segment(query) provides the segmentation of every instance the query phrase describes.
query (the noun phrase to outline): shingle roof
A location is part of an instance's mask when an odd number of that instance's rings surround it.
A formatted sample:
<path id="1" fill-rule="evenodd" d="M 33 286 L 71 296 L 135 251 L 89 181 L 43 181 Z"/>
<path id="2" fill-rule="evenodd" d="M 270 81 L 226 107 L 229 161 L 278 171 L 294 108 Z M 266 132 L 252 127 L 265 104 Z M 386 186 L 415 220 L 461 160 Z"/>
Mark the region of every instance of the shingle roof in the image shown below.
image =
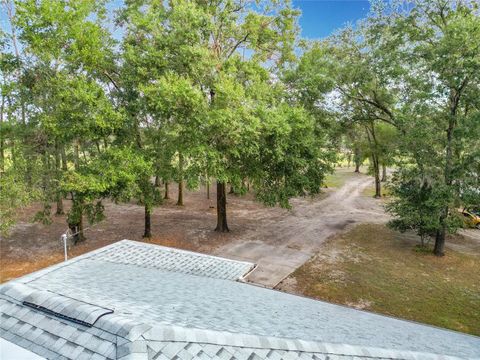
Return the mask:
<path id="1" fill-rule="evenodd" d="M 128 241 L 123 241 L 8 283 L 0 287 L 0 336 L 47 358 L 168 359 L 327 359 L 335 359 L 369 358 L 384 359 L 447 359 L 433 354 L 462 358 L 480 358 L 480 338 L 365 312 L 262 288 L 235 281 L 252 269 L 253 264 L 240 262 Z"/>
<path id="2" fill-rule="evenodd" d="M 89 258 L 113 263 L 122 264 L 134 265 L 142 267 L 193 275 L 230 280 L 238 280 L 254 268 L 254 264 L 246 262 L 233 260 L 192 252 L 150 244 L 141 243 L 125 240 L 117 243 L 113 246 L 107 247 L 103 250 L 90 256 Z"/>

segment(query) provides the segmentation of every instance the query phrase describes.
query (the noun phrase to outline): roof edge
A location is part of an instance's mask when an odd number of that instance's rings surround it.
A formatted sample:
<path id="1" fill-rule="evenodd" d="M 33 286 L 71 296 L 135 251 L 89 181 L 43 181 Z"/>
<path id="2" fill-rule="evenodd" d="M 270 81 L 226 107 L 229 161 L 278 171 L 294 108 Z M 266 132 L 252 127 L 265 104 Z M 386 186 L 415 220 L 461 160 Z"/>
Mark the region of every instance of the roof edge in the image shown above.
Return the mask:
<path id="1" fill-rule="evenodd" d="M 337 355 L 395 359 L 402 360 L 415 360 L 419 359 L 430 360 L 459 360 L 464 358 L 439 354 L 372 347 L 344 344 L 309 341 L 269 336 L 264 336 L 245 334 L 190 328 L 186 328 L 178 326 L 163 325 L 161 326 L 155 326 L 141 335 L 146 341 L 159 341 L 182 342 L 197 343 L 217 345 L 248 348 L 306 352 L 315 353 Z"/>

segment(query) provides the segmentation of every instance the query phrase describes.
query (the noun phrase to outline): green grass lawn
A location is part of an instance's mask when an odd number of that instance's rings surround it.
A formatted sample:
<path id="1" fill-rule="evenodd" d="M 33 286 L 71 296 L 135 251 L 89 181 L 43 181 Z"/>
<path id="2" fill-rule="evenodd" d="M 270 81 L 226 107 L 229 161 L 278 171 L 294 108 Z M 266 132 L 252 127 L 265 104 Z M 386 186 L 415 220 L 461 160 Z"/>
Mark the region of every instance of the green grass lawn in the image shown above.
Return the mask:
<path id="1" fill-rule="evenodd" d="M 328 188 L 339 188 L 343 186 L 348 179 L 358 175 L 358 174 L 354 172 L 354 167 L 349 167 L 351 168 L 336 168 L 334 172 L 335 173 L 329 174 L 327 175 L 325 181 L 325 186 Z"/>
<path id="2" fill-rule="evenodd" d="M 296 271 L 286 283 L 293 284 L 294 291 L 312 297 L 376 312 L 473 334 L 480 336 L 480 254 L 463 253 L 447 249 L 446 256 L 439 258 L 427 253 L 415 251 L 415 240 L 412 236 L 404 235 L 394 232 L 382 225 L 365 225 L 358 226 L 349 232 L 333 239 L 325 244 L 325 249 Z M 457 237 L 454 241 L 463 241 Z"/>

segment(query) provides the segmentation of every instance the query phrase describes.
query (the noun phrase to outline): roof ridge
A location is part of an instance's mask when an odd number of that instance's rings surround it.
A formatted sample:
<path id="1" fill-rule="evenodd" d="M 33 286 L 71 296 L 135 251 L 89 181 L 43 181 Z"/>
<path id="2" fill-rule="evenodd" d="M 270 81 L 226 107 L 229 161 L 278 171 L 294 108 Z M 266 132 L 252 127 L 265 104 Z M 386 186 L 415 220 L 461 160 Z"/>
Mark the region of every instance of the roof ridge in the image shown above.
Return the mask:
<path id="1" fill-rule="evenodd" d="M 42 290 L 25 284 L 13 282 L 5 285 L 0 288 L 0 294 L 10 298 L 16 302 L 47 314 L 51 316 L 80 324 L 88 327 L 92 327 L 98 319 L 108 314 L 112 314 L 114 310 L 106 307 L 70 297 L 47 290 Z"/>
<path id="2" fill-rule="evenodd" d="M 239 260 L 227 258 L 222 256 L 207 254 L 190 250 L 183 249 L 179 248 L 166 246 L 158 244 L 139 241 L 133 240 L 124 239 L 114 243 L 116 244 L 125 243 L 129 243 L 142 246 L 148 246 L 157 248 L 161 248 L 168 251 L 185 253 L 194 256 L 211 258 L 223 260 L 231 262 L 239 263 L 249 265 L 253 264 L 253 263 L 246 261 Z"/>
<path id="3" fill-rule="evenodd" d="M 155 349 L 165 346 L 169 349 L 184 347 L 186 352 L 197 350 L 209 352 L 213 347 L 225 355 L 233 348 L 235 353 L 265 354 L 272 350 L 275 356 L 284 353 L 309 358 L 325 358 L 326 354 L 344 355 L 348 358 L 435 359 L 453 359 L 478 357 L 478 337 L 456 332 L 444 333 L 411 324 L 369 312 L 362 312 L 333 304 L 279 291 L 266 290 L 251 284 L 244 286 L 236 281 L 246 266 L 235 266 L 235 261 L 209 255 L 193 253 L 194 259 L 188 251 L 128 240 L 123 240 L 4 284 L 0 286 L 0 315 L 7 319 L 4 331 L 0 328 L 0 337 L 18 335 L 18 341 L 45 333 L 51 347 L 64 330 L 58 323 L 64 324 L 77 334 L 87 331 L 79 340 L 84 341 L 89 334 L 99 334 L 117 347 L 125 346 L 125 351 L 144 349 L 142 342 L 154 344 Z M 82 306 L 91 302 L 116 310 L 95 320 L 91 328 L 51 314 L 43 314 L 37 309 L 28 308 L 22 301 L 39 289 L 63 297 L 58 305 L 72 298 L 83 301 Z M 189 265 L 185 272 L 168 271 L 184 264 Z M 64 335 L 69 342 L 64 346 L 71 346 L 77 339 Z M 36 333 L 24 333 L 30 325 Z M 143 265 L 144 270 L 136 270 L 136 264 Z M 56 304 L 45 306 L 55 311 Z M 14 326 L 12 330 L 6 329 L 7 325 Z M 178 256 L 168 256 L 171 251 Z M 5 305 L 6 300 L 15 305 Z M 36 326 L 37 318 L 43 320 Z"/>
<path id="4" fill-rule="evenodd" d="M 187 274 L 207 278 L 215 278 L 233 281 L 244 281 L 246 276 L 257 267 L 255 264 L 250 262 L 230 259 L 222 257 L 189 251 L 160 245 L 128 240 L 122 240 L 115 243 L 115 247 L 109 247 L 106 251 L 94 254 L 85 260 L 99 261 L 111 263 L 136 266 L 142 268 L 149 268 L 156 269 L 167 272 Z"/>

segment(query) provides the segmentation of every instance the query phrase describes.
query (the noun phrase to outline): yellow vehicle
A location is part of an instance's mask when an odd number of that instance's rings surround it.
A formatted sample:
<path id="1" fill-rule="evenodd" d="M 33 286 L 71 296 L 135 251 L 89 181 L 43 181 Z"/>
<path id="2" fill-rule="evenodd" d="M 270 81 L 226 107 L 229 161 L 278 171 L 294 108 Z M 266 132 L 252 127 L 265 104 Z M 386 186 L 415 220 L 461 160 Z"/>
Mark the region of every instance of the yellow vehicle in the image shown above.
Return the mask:
<path id="1" fill-rule="evenodd" d="M 464 220 L 466 225 L 480 229 L 480 210 L 478 209 L 464 209 L 462 212 L 463 217 L 464 215 Z"/>

